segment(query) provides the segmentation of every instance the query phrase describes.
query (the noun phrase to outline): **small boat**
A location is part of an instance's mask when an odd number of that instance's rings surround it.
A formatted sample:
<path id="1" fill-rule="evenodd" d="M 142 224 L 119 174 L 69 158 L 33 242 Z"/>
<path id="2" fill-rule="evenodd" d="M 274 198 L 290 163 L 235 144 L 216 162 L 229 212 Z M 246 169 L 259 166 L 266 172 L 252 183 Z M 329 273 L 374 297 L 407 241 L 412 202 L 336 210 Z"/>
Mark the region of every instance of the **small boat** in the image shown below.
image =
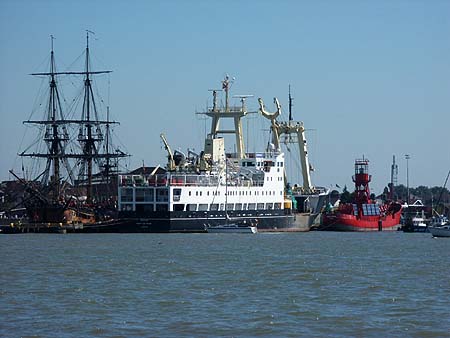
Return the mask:
<path id="1" fill-rule="evenodd" d="M 446 216 L 442 214 L 438 214 L 438 216 L 433 218 L 431 223 L 429 227 L 428 228 L 433 237 L 450 237 L 450 222 L 447 216 Z M 443 186 L 444 189 L 450 176 L 450 171 L 449 169 L 445 182 Z M 443 190 L 442 190 L 440 195 L 438 199 L 438 204 L 441 199 Z"/>
<path id="2" fill-rule="evenodd" d="M 433 218 L 432 222 L 431 223 L 428 227 L 429 232 L 431 233 L 433 237 L 450 237 L 450 223 L 447 217 L 443 215 L 439 215 L 439 216 Z"/>
<path id="3" fill-rule="evenodd" d="M 207 226 L 205 227 L 207 232 L 210 233 L 253 233 L 251 234 L 257 233 L 257 228 L 254 224 L 240 223 L 236 223 L 238 222 L 234 223 L 230 223 L 222 225 L 214 226 Z"/>
<path id="4" fill-rule="evenodd" d="M 441 226 L 440 227 L 434 226 L 429 226 L 428 228 L 433 237 L 450 237 L 450 226 L 448 223 L 447 225 Z"/>
<path id="5" fill-rule="evenodd" d="M 417 216 L 412 218 L 412 226 L 413 232 L 427 232 L 428 226 L 425 222 L 425 220 L 423 217 Z"/>
<path id="6" fill-rule="evenodd" d="M 401 231 L 414 233 L 419 232 L 428 232 L 428 226 L 431 221 L 430 217 L 426 217 L 433 211 L 429 207 L 425 205 L 419 198 L 413 204 L 409 204 L 405 202 L 402 206 L 401 223 Z"/>

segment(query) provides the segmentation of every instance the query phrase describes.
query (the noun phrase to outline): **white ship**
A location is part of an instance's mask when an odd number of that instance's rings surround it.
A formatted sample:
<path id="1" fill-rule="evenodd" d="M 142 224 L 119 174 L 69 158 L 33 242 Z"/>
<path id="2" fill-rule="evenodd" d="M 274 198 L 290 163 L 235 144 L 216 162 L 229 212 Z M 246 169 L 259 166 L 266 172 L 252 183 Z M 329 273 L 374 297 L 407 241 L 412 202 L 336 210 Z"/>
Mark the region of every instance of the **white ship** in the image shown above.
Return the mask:
<path id="1" fill-rule="evenodd" d="M 227 224 L 227 217 L 250 223 L 257 223 L 258 232 L 271 231 L 303 231 L 309 228 L 311 212 L 300 213 L 292 209 L 292 196 L 286 196 L 285 161 L 284 154 L 279 147 L 270 147 L 266 151 L 250 153 L 245 152 L 242 128 L 242 120 L 248 113 L 245 102 L 248 96 L 239 96 L 242 105 L 235 107 L 229 105 L 229 93 L 230 81 L 228 75 L 222 82 L 222 88 L 225 93 L 225 106 L 219 107 L 217 100 L 218 90 L 213 90 L 213 105 L 204 114 L 212 118 L 211 130 L 205 139 L 204 150 L 198 155 L 189 150 L 187 156 L 178 150 L 173 153 L 163 133 L 161 137 L 168 154 L 168 161 L 165 174 L 133 175 L 120 175 L 118 197 L 119 217 L 122 223 L 120 231 L 133 232 L 205 232 L 205 223 L 210 227 L 221 226 Z M 225 141 L 222 134 L 234 134 L 236 139 L 236 154 L 225 153 Z M 220 129 L 220 120 L 229 118 L 233 120 L 235 129 Z M 307 193 L 313 197 L 313 187 Z M 304 150 L 307 143 L 303 143 Z"/>

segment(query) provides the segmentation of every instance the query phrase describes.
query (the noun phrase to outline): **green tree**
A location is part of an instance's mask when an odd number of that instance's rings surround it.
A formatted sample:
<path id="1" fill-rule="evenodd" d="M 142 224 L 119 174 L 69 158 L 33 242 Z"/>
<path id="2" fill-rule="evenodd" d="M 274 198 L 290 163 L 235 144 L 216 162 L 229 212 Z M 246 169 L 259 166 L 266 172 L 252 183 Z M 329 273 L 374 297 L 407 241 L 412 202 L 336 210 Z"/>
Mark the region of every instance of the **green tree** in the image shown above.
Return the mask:
<path id="1" fill-rule="evenodd" d="M 343 191 L 340 197 L 341 203 L 350 203 L 352 201 L 352 197 L 348 190 L 346 186 L 344 186 Z"/>

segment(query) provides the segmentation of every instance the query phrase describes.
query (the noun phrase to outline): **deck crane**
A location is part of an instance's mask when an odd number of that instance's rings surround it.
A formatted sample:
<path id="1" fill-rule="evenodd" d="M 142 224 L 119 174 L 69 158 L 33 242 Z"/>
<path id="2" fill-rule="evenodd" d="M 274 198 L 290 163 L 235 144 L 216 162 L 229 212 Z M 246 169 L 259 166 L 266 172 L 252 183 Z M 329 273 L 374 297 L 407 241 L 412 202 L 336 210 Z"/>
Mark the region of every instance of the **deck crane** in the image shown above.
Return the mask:
<path id="1" fill-rule="evenodd" d="M 167 151 L 168 155 L 168 164 L 167 166 L 169 171 L 174 171 L 176 166 L 175 167 L 175 163 L 173 153 L 168 143 L 164 134 L 165 133 L 161 133 L 160 136 L 161 139 L 164 144 L 165 150 Z"/>
<path id="2" fill-rule="evenodd" d="M 308 156 L 307 145 L 305 135 L 305 129 L 302 122 L 298 122 L 290 120 L 287 122 L 281 122 L 277 121 L 277 117 L 281 114 L 281 106 L 277 98 L 274 98 L 274 102 L 277 108 L 275 113 L 268 112 L 265 108 L 263 100 L 259 97 L 258 101 L 260 106 L 259 110 L 263 116 L 271 121 L 272 138 L 272 142 L 276 150 L 277 151 L 281 151 L 280 141 L 280 137 L 283 133 L 287 135 L 296 134 L 297 136 L 297 142 L 299 146 L 303 180 L 303 191 L 306 193 L 310 193 L 314 191 L 314 188 L 311 182 L 310 172 L 312 168 L 309 162 Z"/>

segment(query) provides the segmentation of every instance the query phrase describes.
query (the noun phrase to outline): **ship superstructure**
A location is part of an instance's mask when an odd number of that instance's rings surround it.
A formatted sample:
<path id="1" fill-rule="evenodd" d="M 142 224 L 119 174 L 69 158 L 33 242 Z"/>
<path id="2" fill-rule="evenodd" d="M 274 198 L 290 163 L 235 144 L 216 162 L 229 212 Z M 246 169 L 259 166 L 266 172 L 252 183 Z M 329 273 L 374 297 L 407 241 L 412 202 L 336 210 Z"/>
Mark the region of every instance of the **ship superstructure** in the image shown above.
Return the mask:
<path id="1" fill-rule="evenodd" d="M 213 105 L 204 114 L 212 118 L 211 131 L 205 139 L 203 152 L 197 154 L 190 152 L 186 155 L 178 151 L 173 152 L 163 133 L 161 137 L 168 154 L 167 172 L 162 175 L 120 175 L 119 180 L 119 214 L 121 219 L 127 221 L 127 231 L 164 231 L 185 232 L 205 231 L 205 227 L 225 224 L 228 218 L 251 221 L 258 224 L 258 231 L 273 231 L 292 230 L 293 218 L 289 201 L 285 201 L 284 155 L 281 151 L 273 150 L 261 152 L 245 153 L 241 119 L 247 115 L 245 100 L 248 96 L 239 96 L 242 105 L 235 107 L 229 105 L 229 80 L 228 75 L 222 82 L 222 88 L 225 93 L 225 107 L 219 107 L 217 100 L 218 90 L 213 90 Z M 236 153 L 225 153 L 225 140 L 220 134 L 236 134 Z M 220 129 L 220 120 L 227 118 L 233 119 L 234 129 Z"/>

